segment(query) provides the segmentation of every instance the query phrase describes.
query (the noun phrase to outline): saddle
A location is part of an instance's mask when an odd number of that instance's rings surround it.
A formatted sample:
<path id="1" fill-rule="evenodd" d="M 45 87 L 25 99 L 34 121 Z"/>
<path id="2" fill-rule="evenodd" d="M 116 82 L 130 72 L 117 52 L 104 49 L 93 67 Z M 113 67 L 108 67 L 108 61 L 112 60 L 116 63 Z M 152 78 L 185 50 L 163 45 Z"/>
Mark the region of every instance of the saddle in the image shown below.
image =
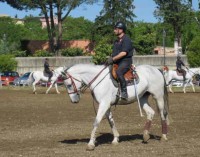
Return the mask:
<path id="1" fill-rule="evenodd" d="M 186 75 L 186 72 L 183 68 L 182 71 L 185 71 L 183 72 L 179 72 L 176 68 L 176 72 L 178 76 L 183 76 L 184 74 L 185 73 Z"/>
<path id="2" fill-rule="evenodd" d="M 43 72 L 44 76 L 49 77 L 50 74 L 48 73 L 44 70 Z"/>
<path id="3" fill-rule="evenodd" d="M 133 85 L 134 83 L 134 79 L 137 84 L 139 80 L 139 79 L 138 75 L 135 70 L 135 68 L 132 64 L 129 70 L 130 71 L 127 71 L 124 75 L 127 85 L 128 86 Z M 111 74 L 113 79 L 118 83 L 118 81 L 116 71 L 118 69 L 118 65 L 117 64 L 113 64 Z"/>

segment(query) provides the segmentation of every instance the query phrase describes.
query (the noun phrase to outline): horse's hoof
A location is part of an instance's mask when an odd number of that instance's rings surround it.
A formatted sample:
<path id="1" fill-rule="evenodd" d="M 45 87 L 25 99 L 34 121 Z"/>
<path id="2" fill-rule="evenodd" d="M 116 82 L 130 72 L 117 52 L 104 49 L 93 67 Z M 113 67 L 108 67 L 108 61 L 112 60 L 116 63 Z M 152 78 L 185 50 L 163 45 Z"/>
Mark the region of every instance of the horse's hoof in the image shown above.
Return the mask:
<path id="1" fill-rule="evenodd" d="M 112 141 L 112 145 L 118 145 L 120 143 L 117 141 Z"/>
<path id="2" fill-rule="evenodd" d="M 114 138 L 112 142 L 113 145 L 118 145 L 119 143 L 119 137 L 117 136 L 115 137 Z"/>
<path id="3" fill-rule="evenodd" d="M 60 92 L 57 92 L 57 94 L 60 94 Z"/>
<path id="4" fill-rule="evenodd" d="M 95 149 L 95 145 L 88 145 L 86 149 L 88 151 L 93 151 Z"/>
<path id="5" fill-rule="evenodd" d="M 147 142 L 150 138 L 150 136 L 147 130 L 145 130 L 143 134 L 143 142 Z"/>
<path id="6" fill-rule="evenodd" d="M 168 140 L 166 136 L 167 135 L 162 135 L 161 139 L 159 140 L 162 142 L 167 142 Z"/>

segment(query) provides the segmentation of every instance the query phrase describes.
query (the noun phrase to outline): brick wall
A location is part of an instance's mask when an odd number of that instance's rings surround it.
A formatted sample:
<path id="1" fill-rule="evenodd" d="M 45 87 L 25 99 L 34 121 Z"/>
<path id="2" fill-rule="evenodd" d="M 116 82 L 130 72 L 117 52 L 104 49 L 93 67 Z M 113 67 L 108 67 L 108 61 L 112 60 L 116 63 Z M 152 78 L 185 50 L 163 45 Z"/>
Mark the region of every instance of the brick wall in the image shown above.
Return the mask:
<path id="1" fill-rule="evenodd" d="M 88 40 L 66 40 L 68 41 L 63 40 L 62 42 L 61 49 L 67 48 L 71 48 L 76 47 L 83 49 L 84 53 L 85 52 L 93 53 L 94 46 L 94 42 L 92 42 Z M 23 40 L 22 42 L 21 40 L 22 50 L 27 50 L 29 54 L 33 54 L 36 50 L 47 50 L 48 52 L 49 48 L 49 43 L 48 41 L 30 40 Z"/>

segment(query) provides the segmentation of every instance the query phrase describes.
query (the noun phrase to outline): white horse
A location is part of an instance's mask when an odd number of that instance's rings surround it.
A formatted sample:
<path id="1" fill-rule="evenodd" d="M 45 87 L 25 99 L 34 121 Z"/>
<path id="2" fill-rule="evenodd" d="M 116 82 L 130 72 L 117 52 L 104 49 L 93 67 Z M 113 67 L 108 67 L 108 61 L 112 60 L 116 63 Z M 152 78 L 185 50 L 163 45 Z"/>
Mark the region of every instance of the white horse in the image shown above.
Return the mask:
<path id="1" fill-rule="evenodd" d="M 35 72 L 31 72 L 31 74 L 29 76 L 29 81 L 28 79 L 29 84 L 32 84 L 33 88 L 33 93 L 36 94 L 37 94 L 36 89 L 36 84 L 40 81 L 48 82 L 49 77 L 43 74 L 45 73 L 42 71 L 33 71 Z M 58 67 L 58 68 L 52 71 L 53 72 L 53 76 L 51 78 L 51 82 L 50 80 L 51 85 L 49 87 L 46 92 L 47 95 L 49 91 L 52 87 L 54 85 L 56 89 L 57 94 L 60 94 L 59 90 L 58 92 L 57 82 L 56 82 L 58 78 L 64 70 L 64 67 Z"/>
<path id="2" fill-rule="evenodd" d="M 172 89 L 172 80 L 181 81 L 183 81 L 183 88 L 183 92 L 186 93 L 186 89 L 185 89 L 188 83 L 189 84 L 192 86 L 193 92 L 195 92 L 195 88 L 193 82 L 192 83 L 193 77 L 194 75 L 199 74 L 200 74 L 200 68 L 194 68 L 186 69 L 186 79 L 184 82 L 183 80 L 183 76 L 181 76 L 177 75 L 177 74 L 176 70 L 169 70 L 168 67 L 165 66 L 163 69 L 164 74 L 166 81 L 167 84 L 169 88 L 169 90 L 171 93 L 175 93 L 174 92 Z"/>
<path id="3" fill-rule="evenodd" d="M 119 141 L 119 134 L 116 128 L 113 117 L 111 111 L 111 105 L 115 104 L 117 97 L 118 89 L 113 84 L 110 75 L 109 68 L 102 65 L 84 64 L 77 64 L 65 70 L 65 76 L 64 85 L 65 85 L 71 100 L 74 103 L 78 103 L 80 99 L 80 91 L 85 84 L 89 88 L 90 88 L 92 95 L 99 105 L 97 115 L 94 122 L 90 140 L 88 144 L 87 150 L 93 150 L 95 147 L 95 134 L 98 127 L 104 115 L 105 115 L 111 127 L 114 137 L 112 143 L 116 145 Z M 150 126 L 155 113 L 148 103 L 148 98 L 151 94 L 157 103 L 157 106 L 161 116 L 162 132 L 162 140 L 167 140 L 167 135 L 166 137 L 168 131 L 167 127 L 168 123 L 168 97 L 164 77 L 162 73 L 156 68 L 148 65 L 141 65 L 136 68 L 137 73 L 139 76 L 140 80 L 137 86 L 137 91 L 134 87 L 134 85 L 127 87 L 129 97 L 127 103 L 131 103 L 137 100 L 137 94 L 138 94 L 141 107 L 147 114 L 147 123 L 146 121 L 143 137 L 144 142 L 146 142 L 150 139 L 149 133 Z"/>

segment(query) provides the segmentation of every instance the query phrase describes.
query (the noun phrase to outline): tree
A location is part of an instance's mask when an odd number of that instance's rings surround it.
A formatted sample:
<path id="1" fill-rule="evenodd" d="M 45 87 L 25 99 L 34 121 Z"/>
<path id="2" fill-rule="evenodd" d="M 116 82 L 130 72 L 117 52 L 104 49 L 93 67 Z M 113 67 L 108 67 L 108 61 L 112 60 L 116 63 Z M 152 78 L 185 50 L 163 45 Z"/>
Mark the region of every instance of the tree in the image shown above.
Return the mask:
<path id="1" fill-rule="evenodd" d="M 55 50 L 60 48 L 62 37 L 62 23 L 65 18 L 69 15 L 72 10 L 81 5 L 85 3 L 90 4 L 94 3 L 97 0 L 0 0 L 2 2 L 6 2 L 11 6 L 14 8 L 21 10 L 24 9 L 39 9 L 41 10 L 41 14 L 44 15 L 46 21 L 48 34 L 49 41 L 51 50 L 55 52 Z M 55 14 L 57 16 L 58 24 L 58 31 L 56 31 L 56 27 L 54 22 L 54 18 Z M 56 12 L 53 11 L 57 10 L 56 11 Z"/>
<path id="2" fill-rule="evenodd" d="M 11 71 L 16 69 L 17 67 L 17 62 L 13 56 L 11 55 L 0 55 L 0 70 L 1 72 L 4 71 L 2 72 L 7 71 Z"/>
<path id="3" fill-rule="evenodd" d="M 10 53 L 15 50 L 19 48 L 20 46 L 20 41 L 23 36 L 25 36 L 25 34 L 24 29 L 22 25 L 17 25 L 14 20 L 9 17 L 1 17 L 0 20 L 0 54 L 6 54 Z"/>
<path id="4" fill-rule="evenodd" d="M 200 65 L 200 43 L 199 45 L 200 41 L 200 37 L 198 36 L 196 36 L 191 42 L 188 48 L 187 55 L 188 61 L 190 65 L 190 67 L 199 67 Z"/>
<path id="5" fill-rule="evenodd" d="M 28 40 L 48 40 L 48 35 L 46 29 L 42 28 L 41 26 L 41 22 L 38 17 L 28 16 L 27 15 L 24 19 L 24 25 L 25 37 L 24 35 L 23 39 Z"/>
<path id="6" fill-rule="evenodd" d="M 181 38 L 182 30 L 183 26 L 187 23 L 191 16 L 191 7 L 192 5 L 191 0 L 170 0 L 166 1 L 162 0 L 154 0 L 157 5 L 157 9 L 154 14 L 161 22 L 162 20 L 164 24 L 170 24 L 172 27 L 174 31 L 174 41 L 179 45 L 177 46 L 181 46 Z"/>
<path id="7" fill-rule="evenodd" d="M 63 39 L 66 40 L 70 40 L 87 39 L 92 39 L 92 35 L 91 30 L 93 29 L 93 25 L 94 23 L 88 20 L 84 19 L 84 17 L 74 18 L 73 18 L 69 16 L 69 17 L 66 18 L 63 22 Z"/>
<path id="8" fill-rule="evenodd" d="M 133 1 L 135 0 L 125 0 L 127 1 L 121 0 L 104 0 L 104 6 L 100 13 L 100 14 L 95 20 L 95 27 L 94 29 L 95 33 L 101 35 L 98 37 L 97 35 L 97 40 L 103 36 L 108 36 L 110 39 L 112 41 L 114 37 L 113 30 L 114 26 L 116 22 L 121 21 L 125 22 L 127 25 L 129 29 L 129 27 L 131 28 L 133 21 L 133 19 L 135 16 L 133 12 L 134 8 Z"/>
<path id="9" fill-rule="evenodd" d="M 156 44 L 156 33 L 155 28 L 156 24 L 147 23 L 139 22 L 135 22 L 134 27 L 134 29 L 132 31 L 133 36 L 132 38 L 134 43 L 134 47 L 137 54 L 142 55 L 148 55 L 153 54 L 153 50 Z"/>

